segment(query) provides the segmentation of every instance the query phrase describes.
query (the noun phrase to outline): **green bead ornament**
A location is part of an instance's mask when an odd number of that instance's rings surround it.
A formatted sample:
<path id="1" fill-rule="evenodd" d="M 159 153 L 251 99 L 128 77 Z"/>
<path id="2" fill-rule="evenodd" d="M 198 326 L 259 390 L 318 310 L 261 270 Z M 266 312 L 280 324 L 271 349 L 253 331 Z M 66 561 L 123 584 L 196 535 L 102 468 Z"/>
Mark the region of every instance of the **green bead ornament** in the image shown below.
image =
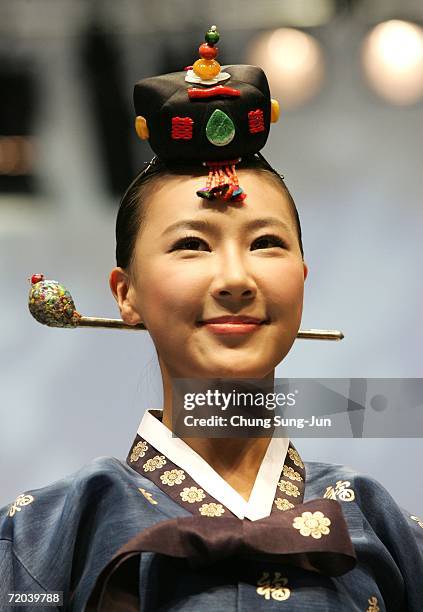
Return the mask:
<path id="1" fill-rule="evenodd" d="M 230 143 L 233 139 L 235 135 L 235 126 L 233 122 L 226 113 L 219 109 L 215 109 L 209 119 L 206 126 L 206 135 L 209 141 L 216 146 L 224 146 Z"/>
<path id="2" fill-rule="evenodd" d="M 205 38 L 206 42 L 213 45 L 217 43 L 219 41 L 220 37 L 219 33 L 217 30 L 216 26 L 212 26 L 205 34 Z"/>

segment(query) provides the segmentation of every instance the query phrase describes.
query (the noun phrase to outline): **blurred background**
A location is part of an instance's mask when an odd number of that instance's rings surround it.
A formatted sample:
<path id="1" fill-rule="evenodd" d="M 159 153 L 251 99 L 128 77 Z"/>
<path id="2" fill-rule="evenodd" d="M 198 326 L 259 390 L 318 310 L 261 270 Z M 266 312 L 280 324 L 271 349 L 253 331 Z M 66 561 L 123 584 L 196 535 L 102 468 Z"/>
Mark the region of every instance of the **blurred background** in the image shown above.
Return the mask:
<path id="1" fill-rule="evenodd" d="M 298 207 L 303 226 L 305 258 L 309 266 L 302 328 L 340 328 L 346 336 L 341 343 L 297 341 L 277 372 L 278 377 L 363 378 L 422 378 L 421 271 L 422 266 L 423 4 L 418 0 L 215 0 L 211 3 L 173 0 L 148 1 L 136 0 L 0 0 L 0 263 L 2 271 L 0 333 L 0 506 L 12 501 L 19 493 L 47 485 L 102 454 L 125 458 L 145 408 L 162 406 L 161 382 L 154 347 L 147 332 L 48 329 L 34 321 L 27 310 L 28 277 L 37 271 L 68 286 L 82 315 L 120 316 L 108 286 L 108 275 L 114 264 L 114 224 L 120 195 L 151 154 L 149 146 L 136 138 L 133 127 L 132 88 L 138 79 L 191 66 L 206 29 L 215 22 L 221 33 L 219 61 L 223 64 L 250 63 L 262 66 L 268 75 L 273 96 L 281 103 L 281 119 L 273 127 L 263 155 L 283 173 Z M 403 507 L 423 516 L 422 439 L 300 439 L 297 445 L 305 459 L 343 463 L 377 478 Z"/>

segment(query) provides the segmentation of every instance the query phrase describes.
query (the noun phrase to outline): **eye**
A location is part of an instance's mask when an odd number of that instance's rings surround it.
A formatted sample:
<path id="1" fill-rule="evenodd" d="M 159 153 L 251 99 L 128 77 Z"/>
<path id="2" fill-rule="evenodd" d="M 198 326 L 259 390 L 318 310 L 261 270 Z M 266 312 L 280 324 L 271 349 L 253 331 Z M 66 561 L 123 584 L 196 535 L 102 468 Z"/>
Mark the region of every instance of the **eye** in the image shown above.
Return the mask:
<path id="1" fill-rule="evenodd" d="M 170 251 L 179 250 L 192 250 L 199 251 L 198 245 L 204 244 L 208 249 L 207 243 L 202 239 L 198 237 L 194 236 L 187 236 L 177 241 L 172 247 Z"/>
<path id="2" fill-rule="evenodd" d="M 268 248 L 277 247 L 286 248 L 286 244 L 278 236 L 272 235 L 266 235 L 256 239 L 252 244 L 251 250 L 255 250 L 253 248 L 254 245 L 259 246 L 256 248 Z"/>

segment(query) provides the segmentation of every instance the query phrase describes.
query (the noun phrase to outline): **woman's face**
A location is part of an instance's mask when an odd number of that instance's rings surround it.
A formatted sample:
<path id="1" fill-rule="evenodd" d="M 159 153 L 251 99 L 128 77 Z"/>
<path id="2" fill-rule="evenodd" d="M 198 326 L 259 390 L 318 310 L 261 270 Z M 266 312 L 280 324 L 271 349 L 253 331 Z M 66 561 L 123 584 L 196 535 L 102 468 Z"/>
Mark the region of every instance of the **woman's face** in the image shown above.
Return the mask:
<path id="1" fill-rule="evenodd" d="M 209 202 L 196 196 L 196 190 L 202 187 L 203 177 L 176 176 L 164 179 L 163 187 L 156 187 L 149 196 L 145 220 L 136 241 L 127 297 L 132 314 L 131 322 L 142 321 L 149 331 L 159 355 L 160 364 L 171 377 L 192 378 L 232 377 L 247 378 L 262 378 L 272 373 L 273 369 L 286 356 L 294 341 L 301 322 L 304 283 L 307 273 L 300 251 L 295 224 L 286 195 L 281 188 L 270 179 L 254 171 L 239 170 L 239 180 L 248 196 L 243 203 L 227 204 L 220 201 Z M 250 316 L 266 322 L 245 327 L 204 324 L 206 320 L 223 316 Z"/>

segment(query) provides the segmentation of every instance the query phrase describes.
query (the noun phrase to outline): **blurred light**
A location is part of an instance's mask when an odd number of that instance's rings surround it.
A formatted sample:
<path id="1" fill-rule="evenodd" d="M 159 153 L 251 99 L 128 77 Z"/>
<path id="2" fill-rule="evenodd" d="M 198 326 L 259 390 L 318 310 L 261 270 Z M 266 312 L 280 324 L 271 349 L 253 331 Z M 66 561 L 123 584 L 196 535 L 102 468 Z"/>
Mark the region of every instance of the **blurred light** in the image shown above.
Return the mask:
<path id="1" fill-rule="evenodd" d="M 419 26 L 409 22 L 397 20 L 391 20 L 379 24 L 370 32 L 363 43 L 362 54 L 362 61 L 365 74 L 371 87 L 381 96 L 392 103 L 400 105 L 412 104 L 423 98 L 423 29 Z"/>
<path id="2" fill-rule="evenodd" d="M 272 32 L 268 32 L 261 35 L 252 42 L 248 52 L 248 62 L 262 67 L 268 78 L 272 96 L 278 98 L 282 110 L 299 106 L 314 96 L 321 87 L 324 76 L 324 60 L 322 51 L 316 39 L 310 35 L 298 30 L 290 28 L 281 28 Z"/>

